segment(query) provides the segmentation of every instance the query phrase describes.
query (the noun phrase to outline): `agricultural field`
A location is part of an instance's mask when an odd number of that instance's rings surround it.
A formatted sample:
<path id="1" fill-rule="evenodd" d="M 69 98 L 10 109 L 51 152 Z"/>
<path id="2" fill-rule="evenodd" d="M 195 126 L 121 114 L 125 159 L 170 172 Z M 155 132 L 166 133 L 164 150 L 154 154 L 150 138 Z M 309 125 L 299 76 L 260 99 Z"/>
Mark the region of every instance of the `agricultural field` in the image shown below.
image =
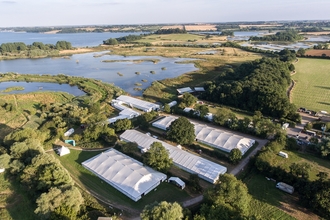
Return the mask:
<path id="1" fill-rule="evenodd" d="M 60 160 L 62 165 L 69 171 L 72 177 L 81 187 L 89 190 L 104 198 L 115 206 L 115 204 L 123 205 L 132 209 L 136 211 L 141 211 L 145 205 L 149 204 L 155 201 L 168 201 L 172 202 L 174 201 L 181 202 L 192 197 L 186 192 L 171 184 L 165 182 L 160 184 L 157 188 L 157 191 L 153 191 L 144 196 L 142 199 L 137 202 L 135 202 L 99 178 L 91 172 L 84 168 L 81 164 L 84 161 L 102 152 L 99 151 L 94 151 L 90 152 L 86 151 L 71 150 L 71 154 L 61 157 L 55 156 Z"/>
<path id="2" fill-rule="evenodd" d="M 279 190 L 275 187 L 276 183 L 270 180 L 267 180 L 264 175 L 258 174 L 256 170 L 252 170 L 242 181 L 247 185 L 249 192 L 253 198 L 250 205 L 250 212 L 261 219 L 276 219 L 280 220 L 305 219 L 309 219 L 313 220 L 320 219 L 316 215 L 305 209 L 299 207 L 298 202 L 298 198 L 294 195 L 290 195 L 286 193 Z"/>
<path id="3" fill-rule="evenodd" d="M 306 55 L 311 56 L 325 56 L 322 54 L 324 54 L 329 57 L 330 57 L 330 50 L 312 49 L 314 50 L 308 50 L 306 51 Z"/>
<path id="4" fill-rule="evenodd" d="M 304 107 L 311 110 L 318 111 L 322 110 L 330 112 L 330 99 L 329 101 L 330 93 L 330 81 L 328 80 L 330 77 L 330 73 L 329 69 L 330 65 L 330 60 L 322 59 L 300 58 L 299 57 L 299 61 L 295 64 L 296 70 L 296 74 L 293 75 L 292 78 L 296 83 L 291 93 L 292 101 L 298 107 Z"/>
<path id="5" fill-rule="evenodd" d="M 186 43 L 195 44 L 203 44 L 216 43 L 223 42 L 227 40 L 227 36 L 223 36 L 209 35 L 211 36 L 207 37 L 204 35 L 195 34 L 191 34 L 187 33 L 188 34 L 172 34 L 152 35 L 146 36 L 136 42 L 150 43 L 154 45 L 178 44 L 188 44 Z"/>

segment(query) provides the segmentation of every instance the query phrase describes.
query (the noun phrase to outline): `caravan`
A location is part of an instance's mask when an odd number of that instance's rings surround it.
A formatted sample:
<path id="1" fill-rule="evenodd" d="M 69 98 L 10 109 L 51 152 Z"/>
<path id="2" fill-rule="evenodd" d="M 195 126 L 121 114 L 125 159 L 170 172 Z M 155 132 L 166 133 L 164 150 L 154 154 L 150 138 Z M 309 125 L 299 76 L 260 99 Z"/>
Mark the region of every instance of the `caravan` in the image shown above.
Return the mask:
<path id="1" fill-rule="evenodd" d="M 282 151 L 281 151 L 277 154 L 280 156 L 286 158 L 288 158 L 288 154 Z"/>

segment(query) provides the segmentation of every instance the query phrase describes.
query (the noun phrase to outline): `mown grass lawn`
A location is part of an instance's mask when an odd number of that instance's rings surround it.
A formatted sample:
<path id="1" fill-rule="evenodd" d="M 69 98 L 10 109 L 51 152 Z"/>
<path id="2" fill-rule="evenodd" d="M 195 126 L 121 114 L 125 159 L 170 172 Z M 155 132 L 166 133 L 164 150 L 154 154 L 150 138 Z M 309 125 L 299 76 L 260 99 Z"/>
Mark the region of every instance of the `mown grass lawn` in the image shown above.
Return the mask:
<path id="1" fill-rule="evenodd" d="M 299 61 L 295 64 L 296 70 L 296 74 L 291 77 L 296 83 L 296 84 L 292 92 L 292 100 L 294 104 L 298 107 L 304 107 L 311 110 L 317 111 L 324 110 L 330 112 L 330 73 L 330 60 L 326 59 L 299 58 Z"/>
<path id="2" fill-rule="evenodd" d="M 102 152 L 89 152 L 85 151 L 71 150 L 70 154 L 62 157 L 58 157 L 62 164 L 70 173 L 74 180 L 78 182 L 78 184 L 102 196 L 114 204 L 119 204 L 130 207 L 135 209 L 142 210 L 145 205 L 152 203 L 155 201 L 167 201 L 172 202 L 176 201 L 181 202 L 185 200 L 191 198 L 186 191 L 181 190 L 173 185 L 168 183 L 162 183 L 158 186 L 156 191 L 152 191 L 146 195 L 140 200 L 137 203 L 127 197 L 123 194 L 108 184 L 86 169 L 81 165 L 82 162 Z"/>

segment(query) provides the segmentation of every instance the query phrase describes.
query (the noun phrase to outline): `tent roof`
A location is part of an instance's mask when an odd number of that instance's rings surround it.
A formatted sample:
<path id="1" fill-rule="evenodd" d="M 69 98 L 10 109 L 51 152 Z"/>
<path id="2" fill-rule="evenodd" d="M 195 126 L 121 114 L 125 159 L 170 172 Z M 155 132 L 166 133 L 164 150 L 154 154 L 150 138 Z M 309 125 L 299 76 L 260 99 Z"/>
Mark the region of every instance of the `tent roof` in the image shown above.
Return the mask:
<path id="1" fill-rule="evenodd" d="M 176 177 L 171 177 L 167 180 L 170 181 L 171 181 L 171 180 L 176 182 L 177 183 L 181 186 L 185 186 L 185 182 L 183 182 L 180 178 Z"/>
<path id="2" fill-rule="evenodd" d="M 183 94 L 187 92 L 190 93 L 194 92 L 193 91 L 190 87 L 183 87 L 185 88 L 181 88 L 177 89 L 177 90 L 179 94 Z"/>
<path id="3" fill-rule="evenodd" d="M 70 152 L 69 148 L 68 148 L 64 146 L 60 146 L 62 147 L 58 149 L 59 155 L 59 156 L 63 156 L 70 153 Z"/>
<path id="4" fill-rule="evenodd" d="M 160 181 L 166 179 L 166 175 L 162 173 L 156 171 L 131 158 L 126 155 L 119 152 L 113 149 L 110 149 L 88 160 L 83 162 L 82 165 L 91 171 L 96 174 L 108 183 L 126 195 L 127 195 L 135 201 L 139 200 L 143 193 L 147 193 L 150 188 L 154 188 Z"/>
<path id="5" fill-rule="evenodd" d="M 136 108 L 145 109 L 155 108 L 159 108 L 161 107 L 157 104 L 156 104 L 142 100 L 128 96 L 122 95 L 115 100 L 117 100 L 134 105 Z"/>
<path id="6" fill-rule="evenodd" d="M 255 142 L 255 140 L 226 131 L 208 126 L 204 124 L 200 124 L 195 122 L 189 121 L 194 125 L 196 138 L 197 140 L 205 143 L 211 146 L 227 152 L 230 152 L 233 148 L 237 148 L 242 152 L 243 156 L 249 148 L 252 147 Z M 177 117 L 171 116 L 167 116 L 151 124 L 154 126 L 166 130 L 170 125 L 173 121 L 177 119 Z"/>
<path id="7" fill-rule="evenodd" d="M 202 178 L 212 183 L 213 183 L 217 180 L 219 175 L 226 173 L 227 169 L 226 167 L 220 165 L 210 161 L 203 158 L 182 150 L 167 143 L 154 138 L 142 133 L 135 130 L 127 130 L 119 137 L 126 141 L 132 142 L 136 142 L 141 149 L 145 151 L 149 149 L 151 144 L 155 142 L 159 142 L 168 150 L 170 157 L 173 159 L 173 163 L 177 166 L 184 169 L 190 173 L 198 174 Z"/>

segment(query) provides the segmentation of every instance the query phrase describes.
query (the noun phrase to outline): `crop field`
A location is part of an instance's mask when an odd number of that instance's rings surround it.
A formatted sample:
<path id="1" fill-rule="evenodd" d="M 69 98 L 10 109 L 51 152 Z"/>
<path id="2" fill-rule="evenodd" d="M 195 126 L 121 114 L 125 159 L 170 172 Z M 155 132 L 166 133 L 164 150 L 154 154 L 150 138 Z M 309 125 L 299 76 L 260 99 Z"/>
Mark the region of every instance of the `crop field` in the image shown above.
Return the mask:
<path id="1" fill-rule="evenodd" d="M 299 61 L 295 64 L 296 70 L 296 74 L 291 77 L 296 83 L 291 93 L 292 101 L 298 107 L 304 107 L 311 110 L 318 111 L 322 110 L 330 112 L 330 80 L 329 82 L 330 74 L 330 60 L 323 59 L 319 59 L 299 58 Z"/>
<path id="2" fill-rule="evenodd" d="M 252 196 L 252 200 L 250 204 L 250 212 L 261 219 L 276 219 L 280 220 L 303 219 L 308 219 L 315 220 L 320 219 L 316 215 L 298 205 L 298 198 L 294 195 L 290 195 L 286 193 L 279 190 L 275 187 L 276 183 L 272 181 L 266 179 L 265 176 L 256 173 L 256 171 L 253 171 L 242 181 L 247 185 L 249 192 Z"/>
<path id="3" fill-rule="evenodd" d="M 315 56 L 322 56 L 324 53 L 325 55 L 330 57 L 330 50 L 322 50 L 314 49 L 312 50 L 308 50 L 306 51 L 306 55 Z"/>
<path id="4" fill-rule="evenodd" d="M 70 154 L 62 157 L 57 157 L 61 162 L 64 167 L 68 170 L 72 177 L 78 184 L 84 188 L 92 191 L 105 198 L 109 201 L 114 204 L 119 204 L 127 206 L 140 211 L 144 208 L 144 206 L 151 203 L 155 201 L 169 201 L 171 202 L 176 201 L 181 202 L 186 199 L 189 199 L 190 197 L 186 191 L 181 190 L 177 187 L 171 184 L 166 183 L 162 183 L 157 187 L 157 191 L 152 191 L 146 195 L 140 200 L 137 202 L 135 202 L 99 178 L 91 172 L 84 168 L 81 164 L 84 161 L 100 153 L 95 151 L 92 152 L 73 150 L 72 149 Z"/>

